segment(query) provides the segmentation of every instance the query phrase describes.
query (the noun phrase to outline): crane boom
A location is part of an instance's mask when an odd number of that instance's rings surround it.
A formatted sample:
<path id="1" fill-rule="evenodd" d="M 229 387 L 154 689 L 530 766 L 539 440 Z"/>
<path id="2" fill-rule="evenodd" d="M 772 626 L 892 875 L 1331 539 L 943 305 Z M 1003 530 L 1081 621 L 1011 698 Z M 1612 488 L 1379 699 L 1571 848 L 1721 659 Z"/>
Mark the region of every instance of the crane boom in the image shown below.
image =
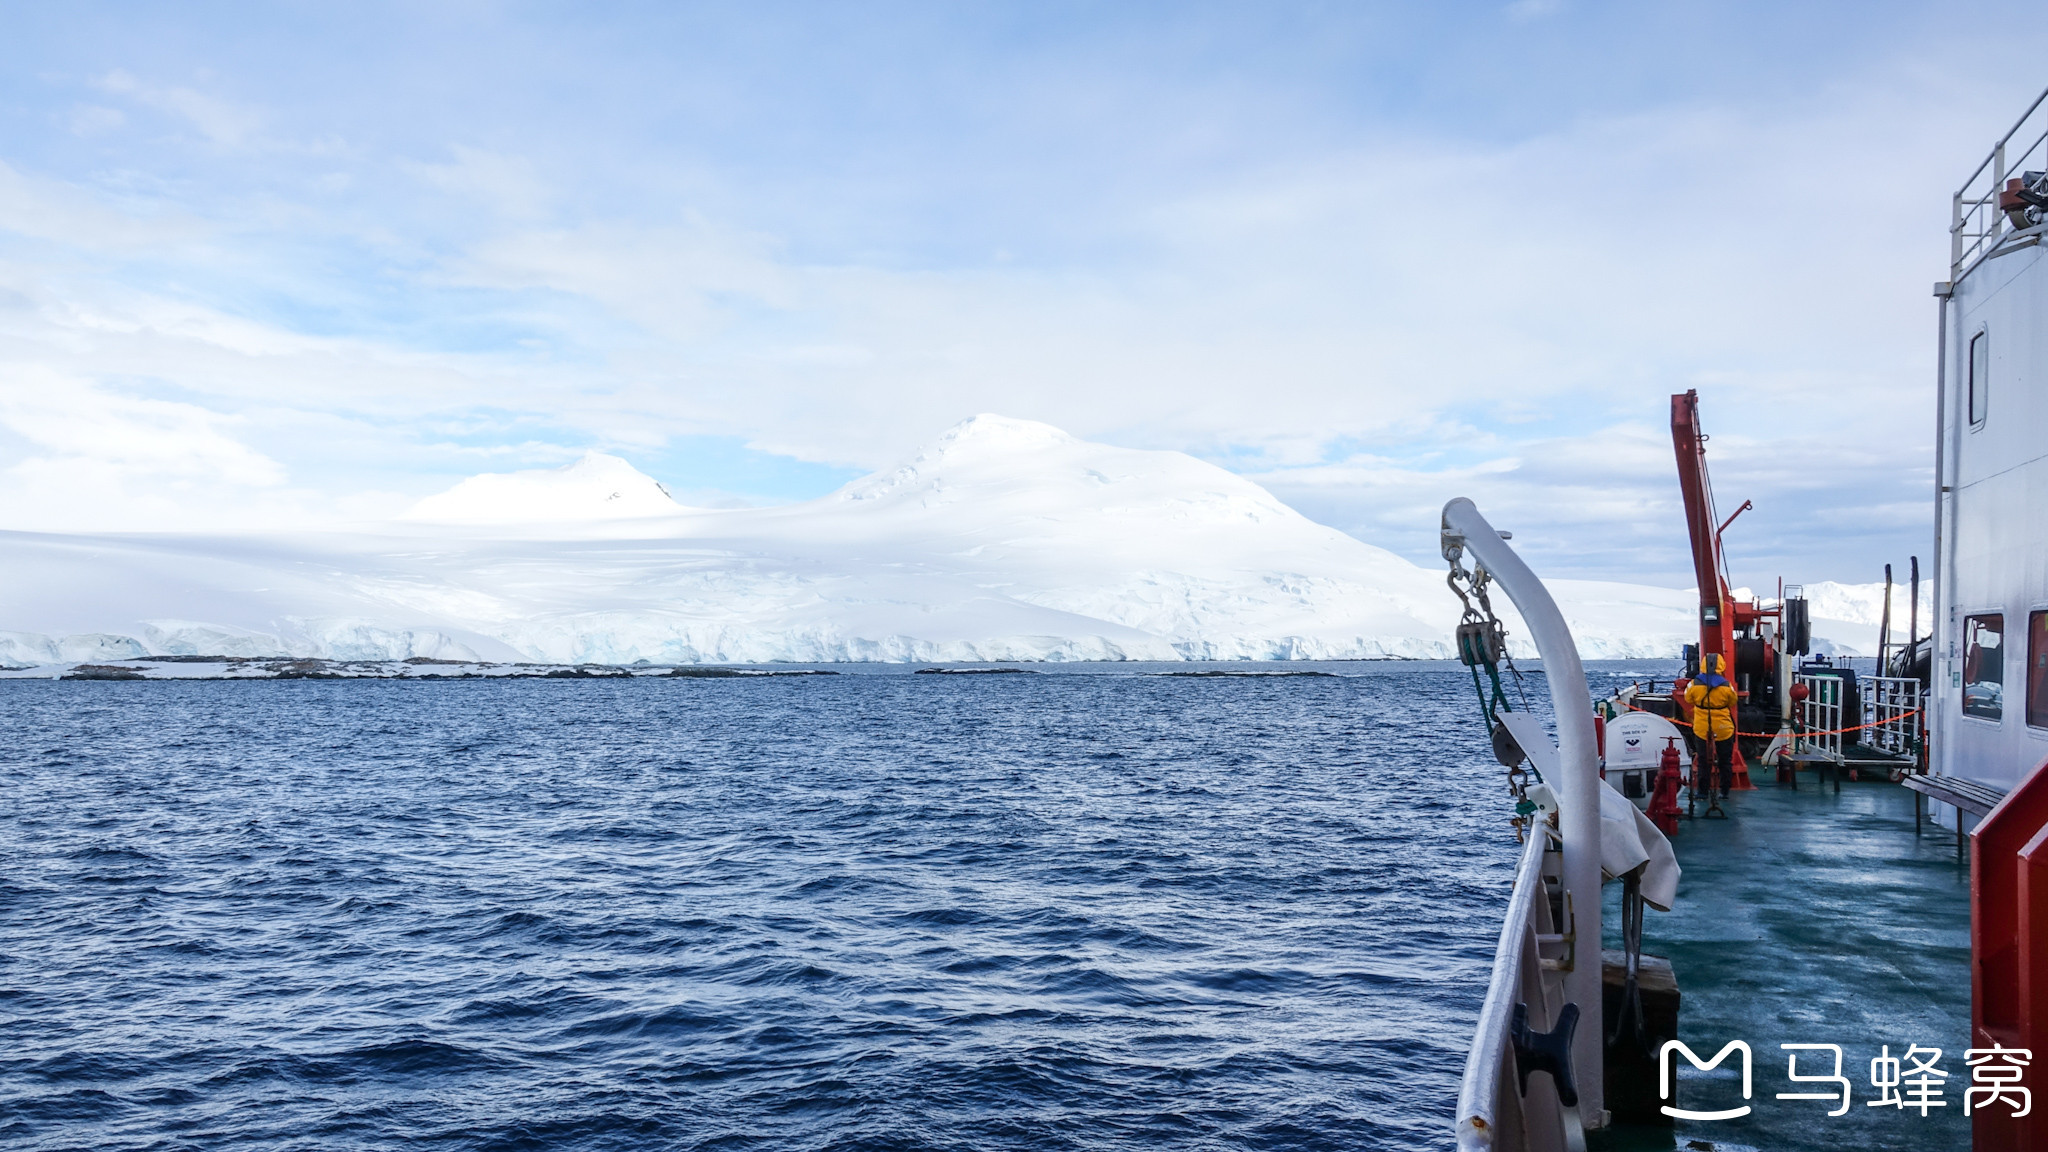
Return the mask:
<path id="1" fill-rule="evenodd" d="M 1700 606 L 1698 618 L 1701 654 L 1731 655 L 1735 621 L 1705 456 L 1705 435 L 1700 429 L 1697 389 L 1671 396 L 1671 428 L 1694 563 Z"/>

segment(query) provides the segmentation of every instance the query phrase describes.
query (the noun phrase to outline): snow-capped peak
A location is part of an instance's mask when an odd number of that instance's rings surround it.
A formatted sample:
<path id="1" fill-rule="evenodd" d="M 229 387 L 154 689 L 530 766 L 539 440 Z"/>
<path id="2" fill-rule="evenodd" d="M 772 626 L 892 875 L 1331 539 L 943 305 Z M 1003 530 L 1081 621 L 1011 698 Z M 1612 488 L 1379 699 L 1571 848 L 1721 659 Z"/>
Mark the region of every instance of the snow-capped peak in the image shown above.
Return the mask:
<path id="1" fill-rule="evenodd" d="M 881 470 L 847 484 L 836 495 L 841 499 L 855 501 L 874 500 L 914 490 L 940 487 L 964 473 L 1041 471 L 1030 459 L 1080 443 L 1062 430 L 1043 423 L 984 413 L 957 423 L 896 468 Z"/>
<path id="2" fill-rule="evenodd" d="M 443 492 L 420 500 L 401 519 L 458 524 L 505 524 L 577 522 L 668 515 L 687 510 L 675 502 L 664 487 L 619 457 L 594 451 L 563 467 L 502 473 L 487 473 L 469 477 Z"/>
<path id="3" fill-rule="evenodd" d="M 943 433 L 920 454 L 920 458 L 942 459 L 1026 453 L 1081 443 L 1077 439 L 1059 428 L 1041 422 L 987 413 L 982 413 L 965 419 Z"/>
<path id="4" fill-rule="evenodd" d="M 927 510 L 970 506 L 983 522 L 1019 516 L 1042 522 L 1157 517 L 1164 523 L 1300 520 L 1299 515 L 1257 485 L 1224 469 L 1179 452 L 1123 448 L 1081 440 L 1049 424 L 991 414 L 980 414 L 958 423 L 897 467 L 877 472 L 846 485 L 831 499 L 889 507 L 914 506 Z"/>

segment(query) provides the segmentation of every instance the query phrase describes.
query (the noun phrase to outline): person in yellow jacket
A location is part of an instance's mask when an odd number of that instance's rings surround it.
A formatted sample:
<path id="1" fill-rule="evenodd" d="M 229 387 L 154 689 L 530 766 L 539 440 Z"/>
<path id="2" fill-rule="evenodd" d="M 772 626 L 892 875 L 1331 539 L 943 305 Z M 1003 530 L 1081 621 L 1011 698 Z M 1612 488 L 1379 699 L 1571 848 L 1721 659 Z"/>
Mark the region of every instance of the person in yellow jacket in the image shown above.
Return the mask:
<path id="1" fill-rule="evenodd" d="M 1721 796 L 1726 799 L 1732 786 L 1732 761 L 1736 729 L 1734 720 L 1738 694 L 1724 674 L 1726 663 L 1720 654 L 1708 654 L 1702 659 L 1702 672 L 1686 689 L 1684 699 L 1693 712 L 1693 731 L 1700 740 L 1709 742 L 1713 752 L 1713 765 Z"/>

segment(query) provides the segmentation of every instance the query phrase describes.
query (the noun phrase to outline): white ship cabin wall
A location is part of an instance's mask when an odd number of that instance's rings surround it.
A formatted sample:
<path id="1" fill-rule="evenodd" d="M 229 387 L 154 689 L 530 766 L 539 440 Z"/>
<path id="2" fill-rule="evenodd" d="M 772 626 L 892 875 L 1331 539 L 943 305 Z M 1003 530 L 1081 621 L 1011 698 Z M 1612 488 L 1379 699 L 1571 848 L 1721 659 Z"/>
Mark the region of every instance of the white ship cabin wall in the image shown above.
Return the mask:
<path id="1" fill-rule="evenodd" d="M 1968 251 L 1960 241 L 1944 317 L 1940 427 L 1937 597 L 1930 747 L 1933 771 L 2009 790 L 2048 758 L 2048 252 L 2040 244 L 2046 224 L 2020 229 L 2001 219 Z M 1954 809 L 1937 804 L 1937 818 L 1954 819 Z"/>

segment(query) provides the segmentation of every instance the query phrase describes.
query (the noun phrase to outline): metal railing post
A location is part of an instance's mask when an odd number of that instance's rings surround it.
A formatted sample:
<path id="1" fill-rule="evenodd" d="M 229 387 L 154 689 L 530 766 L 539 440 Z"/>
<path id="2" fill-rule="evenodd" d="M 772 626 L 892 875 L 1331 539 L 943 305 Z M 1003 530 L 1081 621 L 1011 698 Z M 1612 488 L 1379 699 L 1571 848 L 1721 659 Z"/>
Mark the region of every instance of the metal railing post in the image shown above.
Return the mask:
<path id="1" fill-rule="evenodd" d="M 2006 179 L 2006 142 L 2002 139 L 1995 147 L 1993 155 L 1993 178 L 1987 198 L 1989 220 L 1986 225 L 1984 248 L 1989 251 L 1998 236 L 2003 233 L 2005 221 L 2002 213 L 1998 211 L 1998 198 Z"/>
<path id="2" fill-rule="evenodd" d="M 1959 191 L 1952 197 L 1951 254 L 1951 282 L 1960 275 L 1964 249 L 1963 243 L 1964 218 L 1962 205 L 1963 201 L 1963 193 Z"/>

